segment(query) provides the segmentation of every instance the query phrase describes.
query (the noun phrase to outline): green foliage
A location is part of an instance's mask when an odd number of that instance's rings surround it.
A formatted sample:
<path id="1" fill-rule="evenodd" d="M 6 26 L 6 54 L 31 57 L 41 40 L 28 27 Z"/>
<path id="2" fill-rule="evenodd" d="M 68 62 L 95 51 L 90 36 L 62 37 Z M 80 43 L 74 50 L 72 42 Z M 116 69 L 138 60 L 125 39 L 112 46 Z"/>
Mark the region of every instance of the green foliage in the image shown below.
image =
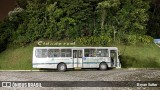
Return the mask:
<path id="1" fill-rule="evenodd" d="M 105 0 L 99 3 L 98 4 L 98 8 L 104 8 L 102 9 L 114 7 L 119 5 L 120 4 L 120 0 Z"/>
<path id="2" fill-rule="evenodd" d="M 20 8 L 10 12 L 9 17 L 11 21 L 18 21 L 17 16 L 18 15 L 22 23 L 18 23 L 18 27 L 12 36 L 13 38 L 13 42 L 15 42 L 15 44 L 19 43 L 23 43 L 24 45 L 30 42 L 32 42 L 42 38 L 45 39 L 51 39 L 60 40 L 66 38 L 72 38 L 70 39 L 80 36 L 88 36 L 89 34 L 91 35 L 93 31 L 94 30 L 90 29 L 93 25 L 90 25 L 92 24 L 90 18 L 94 11 L 92 13 L 91 11 L 92 7 L 89 7 L 90 3 L 91 2 L 84 2 L 84 0 L 75 0 L 65 1 L 57 0 L 53 1 L 49 0 L 30 0 L 32 1 L 29 0 L 26 6 L 25 5 L 25 9 L 22 9 Z M 86 34 L 82 34 L 85 33 L 86 31 Z M 89 24 L 87 23 L 91 23 L 91 24 Z"/>
<path id="3" fill-rule="evenodd" d="M 9 41 L 10 37 L 14 31 L 15 27 L 16 28 L 15 24 L 14 24 L 7 19 L 5 21 L 1 22 L 0 23 L 0 52 L 1 52 L 7 48 L 7 45 Z"/>
<path id="4" fill-rule="evenodd" d="M 143 36 L 138 39 L 140 39 L 142 43 L 147 44 L 149 44 L 153 43 L 153 37 L 145 35 L 143 35 Z"/>
<path id="5" fill-rule="evenodd" d="M 16 0 L 18 6 L 22 8 L 26 8 L 27 4 L 27 1 L 29 0 Z"/>
<path id="6" fill-rule="evenodd" d="M 153 42 L 153 38 L 149 36 L 145 35 L 141 35 L 137 34 L 138 35 L 127 35 L 121 39 L 123 40 L 120 42 L 126 45 L 138 45 L 142 43 L 143 44 L 152 44 Z"/>
<path id="7" fill-rule="evenodd" d="M 99 42 L 95 45 L 104 45 L 112 41 L 126 44 L 135 44 L 138 42 L 148 43 L 151 42 L 151 39 L 147 37 L 142 37 L 141 39 L 137 39 L 137 35 L 142 36 L 146 34 L 147 30 L 146 25 L 147 27 L 149 5 L 148 1 L 140 0 L 87 0 L 89 1 L 83 0 L 25 0 L 27 1 L 22 0 L 17 0 L 19 7 L 14 9 L 14 10 L 9 12 L 8 21 L 10 27 L 5 28 L 9 33 L 9 37 L 8 41 L 12 42 L 17 45 L 25 45 L 32 42 L 36 41 L 40 39 L 54 40 L 73 39 L 82 37 L 86 38 L 86 37 L 90 38 L 87 43 L 91 43 L 85 45 L 89 45 Z M 94 38 L 98 36 L 98 39 Z M 97 40 L 98 41 L 94 41 L 94 39 Z M 24 1 L 24 5 L 23 2 Z"/>
<path id="8" fill-rule="evenodd" d="M 75 41 L 77 45 L 84 46 L 106 46 L 110 43 L 112 39 L 110 37 L 106 36 L 102 36 L 96 37 L 97 36 L 93 36 L 89 37 L 86 37 L 76 38 Z"/>
<path id="9" fill-rule="evenodd" d="M 127 35 L 127 44 L 131 45 L 135 45 L 138 40 L 137 41 L 137 36 L 135 35 Z"/>
<path id="10" fill-rule="evenodd" d="M 21 19 L 20 16 L 21 13 L 23 13 L 23 9 L 21 8 L 15 8 L 14 10 L 9 12 L 8 14 L 9 16 L 9 20 L 11 21 L 15 21 L 16 22 Z"/>
<path id="11" fill-rule="evenodd" d="M 149 17 L 148 15 L 149 3 L 148 1 L 138 0 L 104 0 L 98 4 L 98 11 L 97 13 L 99 17 L 101 30 L 100 32 L 102 36 L 103 35 L 106 34 L 115 39 L 117 41 L 113 41 L 116 42 L 121 43 L 128 44 L 130 45 L 135 44 L 140 41 L 141 42 L 140 40 L 137 40 L 137 35 L 143 36 L 147 31 L 147 27 L 146 29 L 148 19 Z"/>
<path id="12" fill-rule="evenodd" d="M 110 11 L 112 8 L 118 7 L 120 4 L 119 0 L 105 0 L 99 3 L 98 4 L 97 8 L 98 8 L 98 11 L 101 16 L 101 28 L 103 30 L 104 28 L 105 21 L 108 22 L 108 20 L 106 20 L 106 17 L 109 17 L 111 15 L 110 13 L 113 13 Z M 110 15 L 109 15 L 110 14 Z"/>
<path id="13" fill-rule="evenodd" d="M 149 12 L 149 18 L 148 25 L 147 26 L 148 30 L 147 34 L 155 38 L 160 38 L 160 19 L 159 15 L 160 17 L 160 12 L 159 1 L 157 0 L 152 0 L 150 4 L 151 8 L 149 10 L 150 14 Z"/>
<path id="14" fill-rule="evenodd" d="M 119 22 L 119 26 L 122 26 L 118 29 L 121 30 L 123 32 L 125 32 L 135 34 L 135 33 L 142 34 L 142 35 L 146 33 L 147 30 L 146 27 L 148 19 L 148 14 L 147 12 L 149 8 L 149 6 L 148 2 L 146 2 L 142 0 L 123 0 L 121 4 L 123 5 L 121 11 L 120 9 L 117 13 L 118 17 L 117 15 L 117 19 Z"/>

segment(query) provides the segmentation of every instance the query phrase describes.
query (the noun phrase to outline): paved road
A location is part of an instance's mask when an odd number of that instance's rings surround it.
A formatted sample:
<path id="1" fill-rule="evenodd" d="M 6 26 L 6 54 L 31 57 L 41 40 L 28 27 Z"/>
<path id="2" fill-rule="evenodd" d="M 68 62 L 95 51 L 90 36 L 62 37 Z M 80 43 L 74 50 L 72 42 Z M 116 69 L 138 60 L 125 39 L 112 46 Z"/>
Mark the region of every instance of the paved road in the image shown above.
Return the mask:
<path id="1" fill-rule="evenodd" d="M 160 70 L 134 70 L 120 69 L 118 69 L 113 70 L 104 71 L 94 70 L 87 70 L 73 71 L 71 70 L 64 72 L 51 71 L 47 72 L 23 72 L 25 71 L 8 72 L 2 71 L 4 72 L 0 72 L 0 81 L 160 81 Z M 89 87 L 96 90 L 98 89 L 101 90 L 105 90 L 106 88 L 105 87 L 101 88 L 97 87 L 98 88 Z M 73 89 L 79 90 L 79 89 L 74 87 L 72 88 L 66 88 L 64 89 L 67 90 Z M 159 90 L 156 88 L 146 88 L 144 89 L 153 90 Z M 89 89 L 81 87 L 80 89 L 87 90 Z M 119 89 L 117 88 L 112 88 L 111 89 L 115 90 Z M 56 89 L 63 89 L 65 88 L 53 88 Z M 127 90 L 130 88 L 125 89 L 125 88 L 122 89 Z M 50 90 L 49 88 L 46 90 Z M 135 90 L 138 88 L 134 88 Z M 109 88 L 106 89 L 110 89 L 111 88 Z"/>

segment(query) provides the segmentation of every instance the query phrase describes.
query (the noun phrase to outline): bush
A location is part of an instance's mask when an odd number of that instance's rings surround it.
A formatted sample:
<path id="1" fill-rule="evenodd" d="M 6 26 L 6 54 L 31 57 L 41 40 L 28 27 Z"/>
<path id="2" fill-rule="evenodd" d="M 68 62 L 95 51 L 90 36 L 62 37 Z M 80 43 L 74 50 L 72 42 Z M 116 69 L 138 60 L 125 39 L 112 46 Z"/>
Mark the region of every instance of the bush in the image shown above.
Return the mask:
<path id="1" fill-rule="evenodd" d="M 144 44 L 148 44 L 153 43 L 153 38 L 150 36 L 144 35 L 139 37 L 139 41 L 143 43 Z"/>
<path id="2" fill-rule="evenodd" d="M 4 51 L 7 47 L 8 42 L 6 41 L 8 40 L 0 40 L 0 52 Z"/>
<path id="3" fill-rule="evenodd" d="M 77 44 L 77 45 L 86 46 L 104 46 L 108 45 L 111 41 L 112 39 L 110 37 L 104 36 L 95 37 L 97 36 L 92 36 L 90 37 L 84 37 L 76 38 L 75 41 Z"/>
<path id="4" fill-rule="evenodd" d="M 23 46 L 28 45 L 26 44 L 31 42 L 24 36 L 19 36 L 16 41 L 15 39 L 13 42 L 13 44 L 19 46 Z"/>
<path id="5" fill-rule="evenodd" d="M 145 35 L 126 35 L 122 37 L 121 36 L 120 40 L 123 44 L 128 45 L 135 45 L 139 43 L 145 44 L 149 44 L 153 43 L 153 38 L 149 36 Z"/>

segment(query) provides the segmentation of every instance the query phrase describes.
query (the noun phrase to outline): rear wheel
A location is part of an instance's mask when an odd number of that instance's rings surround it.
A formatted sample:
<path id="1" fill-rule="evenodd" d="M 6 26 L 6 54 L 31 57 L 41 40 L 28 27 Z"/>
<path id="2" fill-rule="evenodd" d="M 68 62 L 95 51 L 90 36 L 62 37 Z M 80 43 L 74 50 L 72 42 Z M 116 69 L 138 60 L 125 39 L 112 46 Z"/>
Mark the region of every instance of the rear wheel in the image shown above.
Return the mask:
<path id="1" fill-rule="evenodd" d="M 66 64 L 62 63 L 61 62 L 58 66 L 58 71 L 62 72 L 66 71 L 67 67 Z"/>
<path id="2" fill-rule="evenodd" d="M 107 64 L 105 63 L 101 63 L 99 67 L 100 70 L 107 70 L 108 68 Z"/>

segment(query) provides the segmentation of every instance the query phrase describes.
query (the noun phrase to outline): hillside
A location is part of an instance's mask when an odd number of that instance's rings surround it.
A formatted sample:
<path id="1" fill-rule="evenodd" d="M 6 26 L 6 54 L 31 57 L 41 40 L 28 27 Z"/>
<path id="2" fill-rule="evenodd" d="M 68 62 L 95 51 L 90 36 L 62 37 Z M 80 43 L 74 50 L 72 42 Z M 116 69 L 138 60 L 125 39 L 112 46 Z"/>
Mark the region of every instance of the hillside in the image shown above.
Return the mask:
<path id="1" fill-rule="evenodd" d="M 126 68 L 130 67 L 137 68 L 160 68 L 160 48 L 153 44 L 152 45 L 148 45 L 134 46 L 118 46 L 121 52 L 121 56 L 122 66 Z"/>
<path id="2" fill-rule="evenodd" d="M 117 45 L 117 46 L 120 50 L 120 56 L 122 63 L 122 67 L 125 68 L 160 68 L 160 57 L 159 52 L 160 54 L 160 48 L 159 48 L 155 45 L 147 45 L 135 46 L 131 46 Z M 28 70 L 32 69 L 32 50 L 34 46 L 34 44 L 31 44 L 25 47 L 15 48 L 11 47 L 1 53 L 0 54 L 0 69 L 3 70 Z"/>

